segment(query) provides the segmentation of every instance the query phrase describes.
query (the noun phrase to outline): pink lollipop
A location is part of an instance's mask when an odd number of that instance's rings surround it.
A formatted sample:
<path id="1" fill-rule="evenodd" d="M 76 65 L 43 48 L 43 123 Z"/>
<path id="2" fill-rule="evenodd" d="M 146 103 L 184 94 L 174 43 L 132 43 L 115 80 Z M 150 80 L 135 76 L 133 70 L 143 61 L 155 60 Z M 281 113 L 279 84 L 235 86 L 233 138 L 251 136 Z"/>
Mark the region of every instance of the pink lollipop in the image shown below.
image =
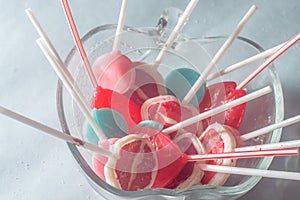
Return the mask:
<path id="1" fill-rule="evenodd" d="M 116 91 L 122 94 L 129 90 L 132 86 L 134 82 L 135 78 L 135 70 L 133 69 L 133 65 L 130 59 L 124 55 L 118 50 L 105 54 L 101 56 L 95 61 L 93 65 L 93 69 L 95 76 L 97 80 L 97 84 L 106 89 L 110 89 L 111 90 Z"/>

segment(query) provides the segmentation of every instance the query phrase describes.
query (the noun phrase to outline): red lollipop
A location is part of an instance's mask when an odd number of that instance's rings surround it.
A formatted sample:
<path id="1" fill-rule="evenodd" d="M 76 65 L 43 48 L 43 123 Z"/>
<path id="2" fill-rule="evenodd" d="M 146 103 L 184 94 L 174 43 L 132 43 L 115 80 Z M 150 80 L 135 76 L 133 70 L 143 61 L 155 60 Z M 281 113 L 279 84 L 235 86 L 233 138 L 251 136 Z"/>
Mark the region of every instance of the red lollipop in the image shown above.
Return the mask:
<path id="1" fill-rule="evenodd" d="M 233 152 L 233 151 L 236 146 L 236 141 L 234 136 L 228 128 L 217 123 L 210 125 L 203 133 L 200 137 L 200 140 L 203 145 L 207 153 L 216 154 L 216 153 Z M 218 185 L 216 186 L 222 185 L 225 183 L 229 176 L 229 174 L 218 173 L 212 172 L 205 172 L 204 176 L 201 181 L 201 184 Z M 220 165 L 225 166 L 235 166 L 236 160 L 227 158 L 228 159 L 217 159 L 208 161 L 208 164 Z"/>
<path id="2" fill-rule="evenodd" d="M 165 96 L 160 96 L 148 99 L 148 100 L 144 102 L 141 108 L 141 113 L 143 121 L 144 120 L 151 120 L 156 121 L 160 123 L 165 127 L 168 127 L 177 123 L 181 121 L 181 109 L 180 104 L 177 98 L 173 96 L 169 95 L 163 95 Z"/>
<path id="3" fill-rule="evenodd" d="M 123 95 L 108 89 L 102 89 L 104 88 L 98 86 L 95 91 L 92 101 L 92 107 L 97 109 L 104 108 L 110 108 L 116 111 L 117 111 L 123 116 L 127 123 L 129 129 L 133 128 L 133 127 L 141 121 L 140 109 L 137 105 L 125 96 Z"/>
<path id="4" fill-rule="evenodd" d="M 237 90 L 235 82 L 223 82 L 221 83 L 217 83 L 207 87 L 205 95 L 203 101 L 200 103 L 199 108 L 200 113 L 210 110 L 216 107 L 239 98 L 246 95 L 245 91 L 241 89 Z M 243 119 L 246 107 L 246 103 L 236 106 L 218 114 L 204 120 L 203 121 L 205 127 L 215 122 L 227 125 L 232 127 L 238 129 Z"/>
<path id="5" fill-rule="evenodd" d="M 180 105 L 179 101 L 176 97 L 169 95 L 163 95 L 156 97 L 152 98 L 145 101 L 141 108 L 141 114 L 143 120 L 151 120 L 156 121 L 162 124 L 166 128 L 187 119 L 199 114 L 198 109 L 191 105 Z M 183 132 L 183 133 L 188 132 L 194 133 L 194 134 L 199 136 L 203 131 L 202 121 L 198 121 L 200 122 L 195 123 L 180 130 L 170 134 L 171 139 L 177 134 Z"/>
<path id="6" fill-rule="evenodd" d="M 105 148 L 110 148 L 114 152 L 115 156 L 107 158 L 99 155 L 93 157 L 93 165 L 96 172 L 98 176 L 104 180 L 109 184 L 119 189 L 130 191 L 135 191 L 149 188 L 153 185 L 157 172 L 157 159 L 152 146 L 147 139 L 141 138 L 133 134 L 132 134 L 119 139 L 110 139 L 108 143 L 100 145 Z"/>
<path id="7" fill-rule="evenodd" d="M 158 168 L 157 175 L 152 187 L 155 188 L 164 188 L 169 184 L 176 178 L 183 168 L 187 162 L 187 159 L 185 155 L 178 146 L 178 145 L 174 143 L 171 139 L 159 131 L 151 127 L 138 127 L 134 129 L 134 132 L 142 137 L 146 137 L 153 146 L 156 155 L 158 160 Z"/>

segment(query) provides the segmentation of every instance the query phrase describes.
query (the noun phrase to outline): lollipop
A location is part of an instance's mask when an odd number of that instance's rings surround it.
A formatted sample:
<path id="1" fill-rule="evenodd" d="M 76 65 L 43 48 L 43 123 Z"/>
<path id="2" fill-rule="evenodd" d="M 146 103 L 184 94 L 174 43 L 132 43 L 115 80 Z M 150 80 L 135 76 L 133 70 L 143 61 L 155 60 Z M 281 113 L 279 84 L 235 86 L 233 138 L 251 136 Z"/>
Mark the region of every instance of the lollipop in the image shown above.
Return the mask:
<path id="1" fill-rule="evenodd" d="M 164 96 L 160 96 L 148 99 L 149 100 L 145 101 L 141 108 L 141 113 L 143 120 L 153 120 L 163 124 L 164 127 L 168 127 L 177 123 L 181 121 L 181 109 L 180 104 L 176 97 L 170 95 L 166 95 Z"/>
<path id="2" fill-rule="evenodd" d="M 184 97 L 199 78 L 200 74 L 196 71 L 192 69 L 186 68 L 180 68 L 170 72 L 166 77 L 165 80 L 168 93 L 168 94 L 172 95 L 176 97 L 182 101 Z M 199 89 L 194 97 L 191 99 L 190 104 L 195 105 L 195 106 L 199 105 L 203 98 L 204 97 L 206 84 L 203 84 Z"/>
<path id="3" fill-rule="evenodd" d="M 239 98 L 246 95 L 246 92 L 243 90 L 236 90 L 236 82 L 222 82 L 211 85 L 207 87 L 205 96 L 203 100 L 199 106 L 200 113 L 205 112 L 214 108 L 221 105 Z M 229 109 L 224 112 L 210 117 L 204 120 L 204 126 L 206 127 L 210 124 L 216 122 L 230 126 L 238 129 L 242 121 L 245 111 L 246 107 L 246 103 L 236 106 Z"/>
<path id="4" fill-rule="evenodd" d="M 144 127 L 137 127 L 133 130 L 133 134 L 137 134 L 141 137 L 147 138 L 152 145 L 157 156 L 158 162 L 158 168 L 157 175 L 152 187 L 155 188 L 163 188 L 174 180 L 181 171 L 186 163 L 186 158 L 182 155 L 184 155 L 178 146 L 168 137 L 155 128 L 143 126 Z"/>
<path id="5" fill-rule="evenodd" d="M 216 153 L 232 152 L 233 150 L 236 146 L 236 142 L 235 138 L 231 132 L 226 128 L 225 127 L 215 123 L 215 124 L 210 125 L 203 133 L 200 137 L 200 140 L 202 144 L 203 144 L 206 151 L 213 154 Z M 229 176 L 229 174 L 218 173 L 210 172 L 205 172 L 204 176 L 201 181 L 201 184 L 218 185 L 222 185 L 225 183 Z M 218 159 L 214 160 L 208 161 L 208 164 L 211 164 L 223 166 L 235 166 L 236 162 L 236 160 L 232 159 Z"/>
<path id="6" fill-rule="evenodd" d="M 109 89 L 118 92 L 122 94 L 129 90 L 132 86 L 134 82 L 136 74 L 131 61 L 128 57 L 124 55 L 118 50 L 104 54 L 98 58 L 97 58 L 92 67 L 94 73 L 97 80 L 97 84 L 106 89 Z"/>
<path id="7" fill-rule="evenodd" d="M 122 115 L 118 112 L 111 109 L 105 108 L 101 108 L 103 109 L 93 109 L 93 117 L 98 126 L 99 126 L 104 134 L 107 138 L 120 138 L 127 135 L 128 131 L 128 127 L 126 121 Z M 84 131 L 85 135 L 84 136 L 87 141 L 97 145 L 99 141 L 99 139 L 94 131 L 91 126 L 87 123 L 85 127 L 87 129 L 85 130 Z"/>
<path id="8" fill-rule="evenodd" d="M 198 72 L 192 69 L 186 68 L 180 68 L 178 69 L 173 70 L 166 76 L 165 81 L 166 87 L 169 95 L 172 95 L 176 97 L 181 101 L 182 101 L 185 96 L 198 79 L 199 79 L 200 75 Z M 206 84 L 204 83 L 198 90 L 195 95 L 191 100 L 189 103 L 196 106 L 199 105 L 203 98 L 204 97 Z"/>
<path id="9" fill-rule="evenodd" d="M 99 176 L 101 178 L 111 185 L 119 189 L 133 191 L 150 188 L 153 184 L 157 173 L 157 159 L 152 146 L 147 139 L 146 139 L 133 134 L 126 136 L 122 138 L 114 138 L 103 144 L 100 145 L 105 148 L 109 148 L 114 151 L 114 156 L 106 158 L 99 155 L 95 155 L 93 159 L 93 165 L 96 172 Z"/>
<path id="10" fill-rule="evenodd" d="M 180 105 L 180 103 L 176 97 L 169 95 L 160 96 L 148 99 L 141 107 L 141 114 L 143 120 L 151 120 L 156 121 L 162 124 L 166 128 L 170 126 L 178 123 L 183 120 L 187 119 L 200 113 L 199 112 L 198 109 L 191 105 Z M 185 127 L 180 131 L 193 133 L 197 135 L 201 134 L 203 130 L 202 122 L 198 120 L 198 122 L 189 126 Z M 173 132 L 175 133 L 170 134 L 172 139 L 178 132 Z"/>

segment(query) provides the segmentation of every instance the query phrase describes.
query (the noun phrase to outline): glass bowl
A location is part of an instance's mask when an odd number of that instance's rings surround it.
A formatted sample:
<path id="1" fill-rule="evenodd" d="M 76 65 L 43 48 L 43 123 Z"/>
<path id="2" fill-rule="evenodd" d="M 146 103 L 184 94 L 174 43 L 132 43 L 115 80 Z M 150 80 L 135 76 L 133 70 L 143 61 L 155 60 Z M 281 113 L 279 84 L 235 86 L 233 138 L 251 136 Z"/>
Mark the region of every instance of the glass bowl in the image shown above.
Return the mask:
<path id="1" fill-rule="evenodd" d="M 68 144 L 69 149 L 81 168 L 90 185 L 102 196 L 107 199 L 236 199 L 250 190 L 260 181 L 261 177 L 231 175 L 224 186 L 199 185 L 181 190 L 159 189 L 147 189 L 140 191 L 125 191 L 117 189 L 111 186 L 97 176 L 93 169 L 92 162 L 92 154 L 84 149 L 78 148 L 72 144 Z M 247 103 L 247 107 L 244 119 L 239 130 L 241 134 L 243 134 L 282 120 L 284 115 L 282 90 L 280 81 L 273 65 L 270 66 L 249 83 L 246 88 L 248 93 L 264 87 L 268 85 L 272 86 L 273 92 L 260 98 Z M 197 68 L 200 73 L 209 62 L 211 58 L 226 40 L 226 36 L 195 38 L 189 39 L 181 35 L 173 46 L 162 63 L 163 67 L 159 68 L 159 72 L 164 75 L 169 71 L 175 68 L 186 67 Z M 146 62 L 152 62 L 157 50 L 164 43 L 168 33 L 157 32 L 155 28 L 144 28 L 136 29 L 125 27 L 121 39 L 120 50 L 133 60 L 137 60 L 142 59 Z M 84 138 L 83 129 L 85 122 L 84 118 L 59 80 L 57 87 L 57 97 L 56 101 L 58 114 L 61 126 L 64 133 Z M 82 41 L 87 52 L 90 62 L 93 63 L 96 58 L 107 52 L 111 51 L 111 45 L 115 31 L 117 25 L 105 25 L 94 28 L 83 37 Z M 233 44 L 221 60 L 217 66 L 215 72 L 237 62 L 263 51 L 264 49 L 254 42 L 245 38 L 239 37 Z M 75 46 L 66 58 L 65 64 L 73 76 L 80 89 L 84 92 L 85 97 L 90 100 L 93 94 L 93 88 L 90 83 L 76 49 Z M 250 73 L 262 60 L 231 73 L 211 81 L 206 84 L 208 85 L 218 82 L 231 80 L 238 83 Z M 243 167 L 253 167 L 263 169 L 267 169 L 270 165 L 272 161 L 273 157 L 264 157 L 266 158 L 248 159 L 244 159 L 238 160 L 237 165 Z M 248 141 L 246 145 L 279 142 L 281 135 L 281 129 L 278 129 L 267 135 L 258 137 Z M 188 48 L 194 48 L 191 54 Z M 139 43 L 135 43 L 138 39 Z"/>

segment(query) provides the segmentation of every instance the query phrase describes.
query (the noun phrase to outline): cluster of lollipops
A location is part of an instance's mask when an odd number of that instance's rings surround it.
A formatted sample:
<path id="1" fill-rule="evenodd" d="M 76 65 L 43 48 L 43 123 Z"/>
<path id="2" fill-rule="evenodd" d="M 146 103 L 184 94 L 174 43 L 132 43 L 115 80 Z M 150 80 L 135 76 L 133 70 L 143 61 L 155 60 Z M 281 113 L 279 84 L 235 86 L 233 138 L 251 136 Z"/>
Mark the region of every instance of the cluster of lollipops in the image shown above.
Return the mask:
<path id="1" fill-rule="evenodd" d="M 252 6 L 226 41 L 201 74 L 197 71 L 190 68 L 183 68 L 175 69 L 164 77 L 157 69 L 199 0 L 191 0 L 179 19 L 174 29 L 155 60 L 154 64 L 145 63 L 138 60 L 133 61 L 118 49 L 128 0 L 123 0 L 118 26 L 112 52 L 102 55 L 91 65 L 87 57 L 76 28 L 67 0 L 62 0 L 62 4 L 68 20 L 75 42 L 94 89 L 94 93 L 88 105 L 79 88 L 30 9 L 25 10 L 41 37 L 37 42 L 85 117 L 87 122 L 84 133 L 86 141 L 60 132 L 1 107 L 1 113 L 53 135 L 73 144 L 86 148 L 95 153 L 92 161 L 94 169 L 98 176 L 109 184 L 119 189 L 133 191 L 151 188 L 158 188 L 181 189 L 200 184 L 223 185 L 231 174 L 253 175 L 267 177 L 300 180 L 298 173 L 280 171 L 262 170 L 235 167 L 236 159 L 269 156 L 289 156 L 298 154 L 299 141 L 286 142 L 263 145 L 249 146 L 244 145 L 245 141 L 263 134 L 268 133 L 272 130 L 298 122 L 300 117 L 298 116 L 247 134 L 239 135 L 239 128 L 242 122 L 248 101 L 255 99 L 271 92 L 271 87 L 266 87 L 249 94 L 246 93 L 245 86 L 264 69 L 289 48 L 300 40 L 300 34 L 280 45 L 252 57 L 216 74 L 211 74 L 212 70 L 256 10 L 256 6 Z M 232 81 L 216 83 L 211 85 L 205 85 L 207 80 L 239 68 L 261 58 L 266 58 L 256 70 L 248 76 L 239 84 Z"/>

